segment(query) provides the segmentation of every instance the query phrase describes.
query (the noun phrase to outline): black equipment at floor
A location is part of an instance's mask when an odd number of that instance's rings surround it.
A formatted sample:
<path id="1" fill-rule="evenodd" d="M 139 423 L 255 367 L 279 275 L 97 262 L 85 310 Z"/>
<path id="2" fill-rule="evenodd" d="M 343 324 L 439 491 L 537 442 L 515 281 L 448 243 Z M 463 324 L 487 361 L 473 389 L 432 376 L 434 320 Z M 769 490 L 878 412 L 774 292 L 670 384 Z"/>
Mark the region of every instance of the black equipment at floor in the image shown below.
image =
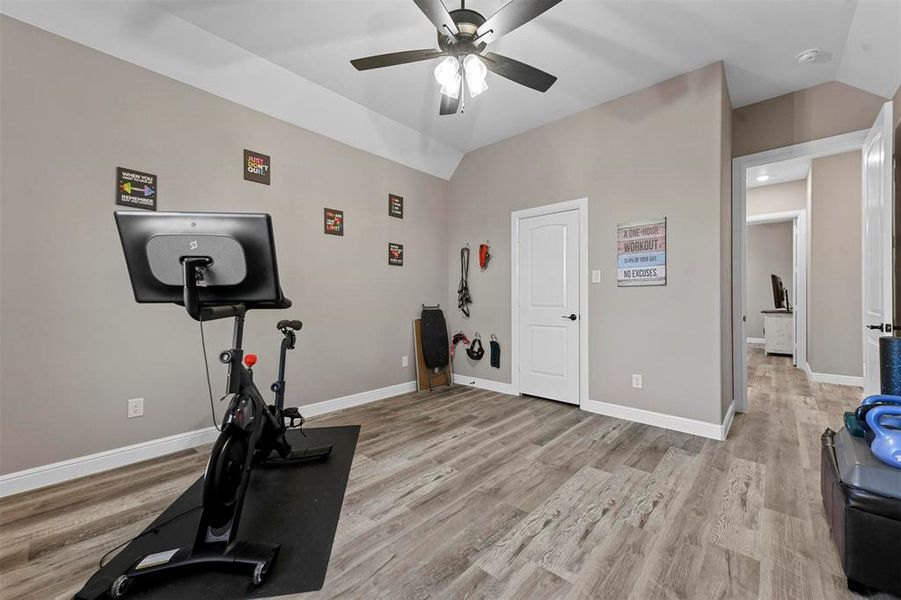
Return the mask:
<path id="1" fill-rule="evenodd" d="M 468 287 L 468 275 L 470 254 L 470 250 L 468 244 L 462 248 L 460 253 L 461 271 L 461 276 L 458 288 L 458 307 L 466 317 L 470 317 L 469 305 L 473 302 Z"/>
<path id="2" fill-rule="evenodd" d="M 110 595 L 120 599 L 136 580 L 174 577 L 187 567 L 240 569 L 251 573 L 255 585 L 267 578 L 280 545 L 238 539 L 239 524 L 253 467 L 295 464 L 327 457 L 333 448 L 327 445 L 294 452 L 286 437 L 285 418 L 298 428 L 304 421 L 297 408 L 284 408 L 286 352 L 295 344 L 301 321 L 281 320 L 276 327 L 283 335 L 277 381 L 271 386 L 276 402 L 268 406 L 254 383 L 252 369 L 256 357 L 243 354 L 244 315 L 251 309 L 288 309 L 292 302 L 283 295 L 279 282 L 271 220 L 266 214 L 186 213 L 153 213 L 116 211 L 115 215 L 136 302 L 171 302 L 182 305 L 193 319 L 202 322 L 225 318 L 234 318 L 232 347 L 220 353 L 219 360 L 228 366 L 227 395 L 231 397 L 204 476 L 200 517 L 193 543 L 140 557 L 111 584 Z"/>
<path id="3" fill-rule="evenodd" d="M 295 450 L 331 444 L 333 449 L 327 460 L 310 462 L 301 468 L 259 467 L 255 469 L 248 488 L 238 537 L 280 543 L 277 561 L 264 585 L 254 586 L 250 578 L 239 570 L 200 570 L 183 577 L 156 580 L 153 585 L 134 586 L 124 600 L 246 600 L 250 598 L 280 598 L 322 589 L 327 575 L 333 544 L 360 429 L 357 425 L 295 429 L 286 432 L 286 438 Z M 111 583 L 141 557 L 192 544 L 199 525 L 204 479 L 200 477 L 133 540 L 90 577 L 74 600 L 108 600 Z"/>
<path id="4" fill-rule="evenodd" d="M 875 590 L 901 595 L 901 480 L 901 472 L 885 465 L 874 459 L 864 441 L 843 430 L 837 433 L 827 429 L 821 437 L 821 490 L 823 506 L 850 590 L 867 595 Z"/>
<path id="5" fill-rule="evenodd" d="M 452 378 L 450 370 L 450 347 L 447 330 L 446 320 L 440 306 L 430 306 L 422 305 L 420 321 L 421 325 L 421 349 L 426 370 L 428 386 L 431 391 L 435 382 L 439 385 L 445 384 L 450 385 Z"/>

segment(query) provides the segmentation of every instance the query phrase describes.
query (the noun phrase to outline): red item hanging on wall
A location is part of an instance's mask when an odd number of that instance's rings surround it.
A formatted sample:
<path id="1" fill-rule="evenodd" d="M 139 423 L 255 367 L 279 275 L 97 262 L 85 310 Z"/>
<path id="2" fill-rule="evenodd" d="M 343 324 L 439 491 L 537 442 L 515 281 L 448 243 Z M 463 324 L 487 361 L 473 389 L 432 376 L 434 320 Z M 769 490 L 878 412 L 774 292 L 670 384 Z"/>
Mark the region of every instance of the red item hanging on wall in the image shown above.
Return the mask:
<path id="1" fill-rule="evenodd" d="M 486 269 L 491 257 L 489 250 L 489 245 L 486 240 L 486 243 L 480 244 L 479 249 L 479 262 L 481 270 L 485 270 Z"/>

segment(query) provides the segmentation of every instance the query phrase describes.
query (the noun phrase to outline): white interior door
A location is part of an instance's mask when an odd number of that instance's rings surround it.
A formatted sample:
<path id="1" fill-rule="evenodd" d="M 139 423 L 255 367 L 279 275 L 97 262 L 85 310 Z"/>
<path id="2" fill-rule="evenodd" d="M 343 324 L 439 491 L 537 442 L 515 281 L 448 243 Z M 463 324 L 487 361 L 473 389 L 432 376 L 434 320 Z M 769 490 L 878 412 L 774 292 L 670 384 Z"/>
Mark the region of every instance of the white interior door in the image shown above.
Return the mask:
<path id="1" fill-rule="evenodd" d="M 879 338 L 892 332 L 893 315 L 892 262 L 893 209 L 892 188 L 892 103 L 888 102 L 883 107 L 864 143 L 862 156 L 863 164 L 863 251 L 862 280 L 863 298 L 864 393 L 868 395 L 880 393 L 879 361 Z"/>
<path id="2" fill-rule="evenodd" d="M 518 254 L 519 276 L 518 280 L 519 316 L 519 380 L 522 393 L 579 405 L 580 319 L 580 226 L 578 209 L 546 215 L 524 218 L 519 221 Z"/>

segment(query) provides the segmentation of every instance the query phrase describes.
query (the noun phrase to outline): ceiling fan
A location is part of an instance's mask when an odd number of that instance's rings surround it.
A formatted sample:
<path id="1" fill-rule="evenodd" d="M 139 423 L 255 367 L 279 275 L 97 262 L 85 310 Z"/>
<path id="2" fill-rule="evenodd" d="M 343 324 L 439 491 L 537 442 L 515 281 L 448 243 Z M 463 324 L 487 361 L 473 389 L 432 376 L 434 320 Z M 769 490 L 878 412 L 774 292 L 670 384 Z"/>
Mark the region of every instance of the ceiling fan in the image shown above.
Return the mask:
<path id="1" fill-rule="evenodd" d="M 562 0 L 511 0 L 488 19 L 475 11 L 465 8 L 465 0 L 461 0 L 461 8 L 449 12 L 441 0 L 412 0 L 437 28 L 438 48 L 397 52 L 355 59 L 350 62 L 357 70 L 361 71 L 434 59 L 443 58 L 434 70 L 435 78 L 441 86 L 440 115 L 454 114 L 458 112 L 464 97 L 464 81 L 472 98 L 487 90 L 486 75 L 489 70 L 512 81 L 544 93 L 555 83 L 556 77 L 529 65 L 493 52 L 484 52 L 487 45 L 538 16 Z"/>

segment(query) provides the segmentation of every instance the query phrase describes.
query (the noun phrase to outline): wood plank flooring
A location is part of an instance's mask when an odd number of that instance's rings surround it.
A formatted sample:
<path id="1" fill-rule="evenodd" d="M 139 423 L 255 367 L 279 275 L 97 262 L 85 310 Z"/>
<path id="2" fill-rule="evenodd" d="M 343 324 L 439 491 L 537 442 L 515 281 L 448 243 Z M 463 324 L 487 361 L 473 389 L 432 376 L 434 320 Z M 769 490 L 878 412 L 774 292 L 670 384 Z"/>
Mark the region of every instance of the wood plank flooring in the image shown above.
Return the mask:
<path id="1" fill-rule="evenodd" d="M 838 427 L 842 412 L 859 403 L 860 389 L 812 383 L 786 359 L 751 352 L 749 413 L 736 416 L 729 440 L 720 442 L 590 414 L 550 401 L 515 397 L 459 386 L 436 393 L 414 393 L 311 420 L 313 425 L 362 424 L 362 430 L 324 589 L 303 598 L 608 598 L 612 599 L 699 598 L 850 598 L 822 511 L 819 494 L 819 435 L 826 426 Z M 92 572 L 102 553 L 137 533 L 202 472 L 207 452 L 203 448 L 0 500 L 0 598 L 69 598 Z"/>

